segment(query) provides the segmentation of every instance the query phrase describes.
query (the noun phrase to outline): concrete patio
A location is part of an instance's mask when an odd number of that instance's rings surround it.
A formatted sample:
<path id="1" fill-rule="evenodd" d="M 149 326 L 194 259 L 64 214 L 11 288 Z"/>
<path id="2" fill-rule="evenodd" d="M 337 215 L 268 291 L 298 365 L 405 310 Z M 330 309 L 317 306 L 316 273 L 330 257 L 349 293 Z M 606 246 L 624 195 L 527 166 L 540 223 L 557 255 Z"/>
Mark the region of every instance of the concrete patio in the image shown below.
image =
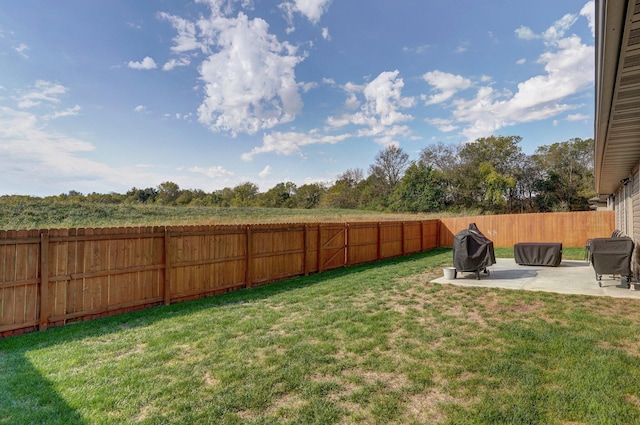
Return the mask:
<path id="1" fill-rule="evenodd" d="M 508 259 L 498 258 L 496 264 L 488 268 L 490 275 L 480 273 L 480 280 L 476 279 L 475 273 L 457 273 L 456 279 L 438 278 L 432 282 L 442 284 L 448 284 L 464 286 L 492 287 L 497 288 L 549 292 L 565 294 L 572 294 L 596 296 L 606 296 L 620 298 L 631 298 L 640 299 L 640 284 L 632 285 L 636 290 L 626 288 L 626 284 L 622 286 L 619 278 L 613 278 L 608 275 L 603 275 L 601 280 L 602 288 L 598 284 L 593 267 L 585 261 L 563 260 L 559 267 L 529 266 L 523 266 L 516 263 L 514 259 Z"/>

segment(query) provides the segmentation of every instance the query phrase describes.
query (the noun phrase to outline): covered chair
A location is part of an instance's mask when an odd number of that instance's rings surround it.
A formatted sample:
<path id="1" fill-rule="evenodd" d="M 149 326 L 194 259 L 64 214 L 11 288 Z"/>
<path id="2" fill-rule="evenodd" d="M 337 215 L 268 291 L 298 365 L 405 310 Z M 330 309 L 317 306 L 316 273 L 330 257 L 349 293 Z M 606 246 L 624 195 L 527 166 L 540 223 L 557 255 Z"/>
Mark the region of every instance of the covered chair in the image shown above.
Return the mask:
<path id="1" fill-rule="evenodd" d="M 477 279 L 480 279 L 480 270 L 488 274 L 487 266 L 488 267 L 496 263 L 493 242 L 486 237 L 480 232 L 475 223 L 471 223 L 468 228 L 457 233 L 454 238 L 453 249 L 453 262 L 457 272 L 474 272 Z"/>
<path id="2" fill-rule="evenodd" d="M 610 238 L 595 238 L 590 240 L 590 247 L 591 263 L 595 271 L 597 280 L 600 286 L 602 286 L 601 281 L 602 275 L 606 274 L 617 275 L 621 276 L 621 286 L 629 287 L 631 279 L 631 261 L 634 248 L 634 244 L 632 239 L 627 237 L 614 237 Z"/>

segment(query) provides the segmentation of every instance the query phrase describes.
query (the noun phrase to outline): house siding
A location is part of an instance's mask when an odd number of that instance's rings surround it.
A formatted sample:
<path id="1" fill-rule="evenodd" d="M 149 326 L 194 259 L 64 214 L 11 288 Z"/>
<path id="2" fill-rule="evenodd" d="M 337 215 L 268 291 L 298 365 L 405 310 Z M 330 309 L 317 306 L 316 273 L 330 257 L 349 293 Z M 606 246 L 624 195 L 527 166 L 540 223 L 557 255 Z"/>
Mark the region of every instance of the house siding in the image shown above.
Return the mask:
<path id="1" fill-rule="evenodd" d="M 640 166 L 636 166 L 630 176 L 632 180 L 626 186 L 621 184 L 617 191 L 614 195 L 614 199 L 612 204 L 615 211 L 615 216 L 616 228 L 620 230 L 634 240 L 635 248 L 631 262 L 633 277 L 633 281 L 638 281 L 640 276 L 640 183 Z"/>
<path id="2" fill-rule="evenodd" d="M 635 248 L 632 259 L 632 264 L 633 280 L 638 282 L 640 275 L 640 198 L 640 167 L 636 166 L 632 174 L 631 195 L 630 193 L 632 208 L 630 221 L 632 224 L 632 228 L 630 231 L 629 235 L 634 241 Z"/>

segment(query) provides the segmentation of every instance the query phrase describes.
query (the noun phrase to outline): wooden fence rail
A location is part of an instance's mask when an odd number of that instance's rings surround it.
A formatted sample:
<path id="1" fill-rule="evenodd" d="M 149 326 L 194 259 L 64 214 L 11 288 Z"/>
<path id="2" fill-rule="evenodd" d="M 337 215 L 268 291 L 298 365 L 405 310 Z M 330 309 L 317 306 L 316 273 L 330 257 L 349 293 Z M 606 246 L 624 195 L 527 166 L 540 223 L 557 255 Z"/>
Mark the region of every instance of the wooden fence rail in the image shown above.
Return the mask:
<path id="1" fill-rule="evenodd" d="M 613 229 L 614 213 L 581 213 L 472 217 L 417 221 L 207 226 L 191 226 L 0 231 L 0 337 L 24 333 L 146 308 L 204 297 L 242 288 L 249 288 L 293 277 L 425 251 L 440 246 L 451 246 L 454 234 L 474 222 L 498 246 L 510 246 L 519 241 L 560 241 L 566 246 L 582 246 L 587 237 L 608 236 Z"/>

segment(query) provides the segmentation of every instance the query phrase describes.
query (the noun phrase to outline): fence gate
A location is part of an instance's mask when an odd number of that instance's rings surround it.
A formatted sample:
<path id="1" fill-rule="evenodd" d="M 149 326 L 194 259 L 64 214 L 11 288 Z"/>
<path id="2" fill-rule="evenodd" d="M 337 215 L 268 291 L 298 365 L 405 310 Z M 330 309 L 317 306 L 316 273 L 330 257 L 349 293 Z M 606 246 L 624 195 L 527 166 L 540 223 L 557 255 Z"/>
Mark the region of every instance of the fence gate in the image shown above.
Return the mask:
<path id="1" fill-rule="evenodd" d="M 320 272 L 346 266 L 347 227 L 343 224 L 322 224 L 319 226 L 318 251 L 318 264 Z"/>

